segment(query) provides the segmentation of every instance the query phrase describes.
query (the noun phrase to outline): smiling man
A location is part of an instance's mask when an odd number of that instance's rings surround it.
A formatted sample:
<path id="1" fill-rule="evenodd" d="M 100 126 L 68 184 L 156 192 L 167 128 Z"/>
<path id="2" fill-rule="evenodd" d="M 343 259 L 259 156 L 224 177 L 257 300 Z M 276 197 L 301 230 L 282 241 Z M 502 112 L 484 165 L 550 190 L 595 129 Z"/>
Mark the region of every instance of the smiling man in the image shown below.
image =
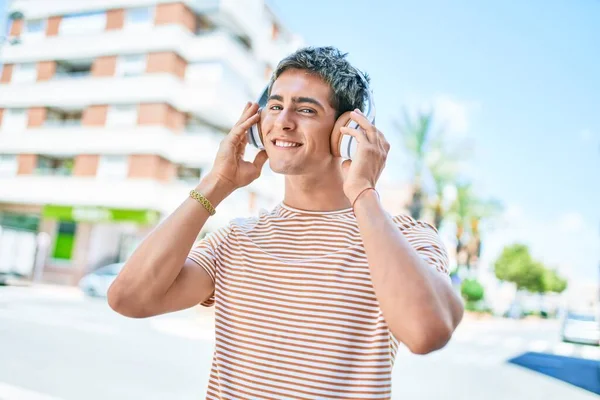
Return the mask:
<path id="1" fill-rule="evenodd" d="M 383 209 L 375 189 L 390 147 L 383 134 L 359 110 L 368 94 L 366 84 L 338 49 L 325 47 L 302 49 L 282 60 L 272 76 L 267 104 L 259 113 L 258 104 L 248 104 L 234 127 L 221 144 L 212 169 L 184 202 L 141 243 L 109 290 L 109 303 L 114 310 L 129 317 L 148 317 L 197 305 L 216 306 L 216 343 L 206 399 L 391 399 L 391 374 L 399 342 L 415 353 L 425 354 L 444 347 L 462 318 L 463 305 L 449 283 L 447 254 L 433 226 L 405 215 L 391 216 Z M 268 157 L 272 171 L 285 175 L 285 193 L 282 202 L 272 210 L 249 219 L 233 219 L 229 225 L 200 241 L 195 241 L 204 224 L 228 195 L 258 178 Z M 341 128 L 343 133 L 354 137 L 359 144 L 352 160 L 343 162 L 331 152 L 330 138 L 336 119 L 349 110 L 359 129 Z M 252 162 L 242 160 L 247 141 L 246 130 L 259 122 L 265 147 Z"/>

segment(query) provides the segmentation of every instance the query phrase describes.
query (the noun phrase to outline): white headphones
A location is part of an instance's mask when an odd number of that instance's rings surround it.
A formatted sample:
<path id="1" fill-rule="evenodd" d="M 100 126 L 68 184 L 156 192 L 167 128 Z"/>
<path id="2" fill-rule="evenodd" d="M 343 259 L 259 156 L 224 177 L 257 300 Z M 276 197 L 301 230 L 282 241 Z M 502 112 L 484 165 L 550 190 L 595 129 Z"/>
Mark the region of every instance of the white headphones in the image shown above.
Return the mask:
<path id="1" fill-rule="evenodd" d="M 331 151 L 334 156 L 346 159 L 352 159 L 357 149 L 357 144 L 355 138 L 349 135 L 341 134 L 340 128 L 344 126 L 354 129 L 358 128 L 358 124 L 350 118 L 350 112 L 344 112 L 337 120 L 331 134 Z M 367 97 L 361 110 L 372 125 L 375 121 L 375 106 L 372 91 L 364 75 L 358 70 L 354 68 L 356 72 L 365 86 L 367 93 Z M 263 138 L 260 120 L 247 131 L 248 142 L 255 147 L 261 150 L 265 149 L 264 148 Z M 268 101 L 269 91 L 269 85 L 266 86 L 258 100 L 258 105 L 261 110 L 265 107 Z"/>

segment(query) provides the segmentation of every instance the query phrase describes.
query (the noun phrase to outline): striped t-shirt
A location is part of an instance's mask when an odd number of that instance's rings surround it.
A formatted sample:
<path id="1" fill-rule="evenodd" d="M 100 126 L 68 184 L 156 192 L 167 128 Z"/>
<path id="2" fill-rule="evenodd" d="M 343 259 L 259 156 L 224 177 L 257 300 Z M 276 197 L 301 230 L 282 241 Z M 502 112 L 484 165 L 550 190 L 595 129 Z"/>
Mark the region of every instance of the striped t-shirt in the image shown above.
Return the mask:
<path id="1" fill-rule="evenodd" d="M 352 209 L 329 212 L 304 212 L 281 204 L 269 212 L 261 212 L 257 217 L 236 220 L 196 243 L 189 257 L 205 269 L 215 282 L 215 292 L 202 305 L 215 307 L 215 346 L 206 399 L 391 399 L 391 373 L 399 343 L 389 330 L 378 304 L 371 281 L 369 268 L 357 223 Z M 436 230 L 430 225 L 401 214 L 392 218 L 412 245 L 432 267 L 444 274 L 448 274 L 448 257 Z"/>

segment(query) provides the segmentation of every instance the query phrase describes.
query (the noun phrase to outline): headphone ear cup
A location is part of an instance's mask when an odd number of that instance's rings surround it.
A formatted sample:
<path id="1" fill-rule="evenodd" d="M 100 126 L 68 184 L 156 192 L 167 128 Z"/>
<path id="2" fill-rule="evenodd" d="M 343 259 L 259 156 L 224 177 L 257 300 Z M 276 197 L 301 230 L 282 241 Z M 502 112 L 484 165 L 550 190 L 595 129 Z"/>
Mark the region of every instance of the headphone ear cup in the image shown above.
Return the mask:
<path id="1" fill-rule="evenodd" d="M 248 130 L 248 142 L 257 148 L 261 150 L 265 148 L 264 143 L 262 130 L 261 109 L 259 109 L 258 112 L 259 116 L 259 120 L 253 125 Z"/>
<path id="2" fill-rule="evenodd" d="M 345 112 L 337 119 L 331 134 L 330 139 L 331 153 L 336 157 L 341 157 L 342 153 L 340 149 L 342 141 L 343 136 L 341 132 L 341 127 L 348 126 L 351 120 L 351 112 Z"/>

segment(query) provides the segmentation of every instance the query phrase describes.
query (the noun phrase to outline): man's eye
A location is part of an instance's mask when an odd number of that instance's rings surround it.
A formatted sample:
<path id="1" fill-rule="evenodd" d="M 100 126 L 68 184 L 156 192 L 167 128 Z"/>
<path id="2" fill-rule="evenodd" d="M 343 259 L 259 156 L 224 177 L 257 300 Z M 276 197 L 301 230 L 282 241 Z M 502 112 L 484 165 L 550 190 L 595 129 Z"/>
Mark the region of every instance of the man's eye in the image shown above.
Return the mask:
<path id="1" fill-rule="evenodd" d="M 314 113 L 314 110 L 310 109 L 300 109 L 302 110 L 298 110 L 302 113 L 306 113 L 310 114 Z"/>
<path id="2" fill-rule="evenodd" d="M 269 108 L 272 110 L 281 110 L 281 107 L 277 105 L 273 105 Z"/>

